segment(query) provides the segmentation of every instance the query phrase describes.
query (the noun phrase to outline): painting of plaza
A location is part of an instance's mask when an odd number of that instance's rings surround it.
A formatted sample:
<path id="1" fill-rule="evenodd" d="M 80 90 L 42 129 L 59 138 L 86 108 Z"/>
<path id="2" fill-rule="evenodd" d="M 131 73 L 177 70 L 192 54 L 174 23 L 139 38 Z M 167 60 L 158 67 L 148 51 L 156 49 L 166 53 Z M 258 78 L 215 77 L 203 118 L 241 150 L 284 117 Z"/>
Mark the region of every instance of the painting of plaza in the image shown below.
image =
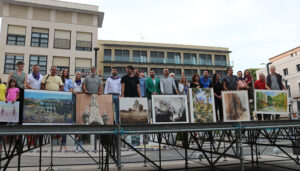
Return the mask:
<path id="1" fill-rule="evenodd" d="M 114 113 L 113 108 L 112 95 L 107 95 L 87 94 L 77 94 L 76 97 L 76 124 L 79 125 L 112 125 L 114 122 Z"/>
<path id="2" fill-rule="evenodd" d="M 120 119 L 122 124 L 148 124 L 148 107 L 147 98 L 120 98 Z"/>
<path id="3" fill-rule="evenodd" d="M 15 123 L 19 122 L 19 103 L 17 100 L 15 103 L 9 102 L 0 101 L 0 122 L 11 122 Z"/>
<path id="4" fill-rule="evenodd" d="M 191 121 L 194 123 L 211 123 L 216 121 L 215 113 L 214 100 L 214 96 L 213 89 L 205 88 L 190 88 L 189 91 L 190 102 L 191 116 Z"/>
<path id="5" fill-rule="evenodd" d="M 255 111 L 256 113 L 273 114 L 287 114 L 289 113 L 288 104 L 288 93 L 287 91 L 275 90 L 255 90 Z"/>
<path id="6" fill-rule="evenodd" d="M 26 89 L 24 93 L 24 107 L 23 124 L 29 124 L 33 125 L 37 124 L 54 125 L 68 124 L 72 124 L 73 116 L 73 111 L 72 92 L 45 91 L 39 90 L 30 90 Z"/>

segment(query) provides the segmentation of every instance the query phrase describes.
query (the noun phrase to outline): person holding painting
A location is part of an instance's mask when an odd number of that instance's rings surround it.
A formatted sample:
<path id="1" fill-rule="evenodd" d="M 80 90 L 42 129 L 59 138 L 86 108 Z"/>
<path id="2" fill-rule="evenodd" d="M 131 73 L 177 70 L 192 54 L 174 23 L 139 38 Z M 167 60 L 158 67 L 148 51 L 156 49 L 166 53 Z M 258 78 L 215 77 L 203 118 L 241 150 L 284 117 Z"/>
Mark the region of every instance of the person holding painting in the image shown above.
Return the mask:
<path id="1" fill-rule="evenodd" d="M 238 82 L 238 77 L 234 75 L 233 74 L 233 70 L 230 66 L 228 69 L 227 67 L 227 76 L 223 78 L 223 90 L 227 91 L 232 90 L 237 90 Z"/>
<path id="2" fill-rule="evenodd" d="M 83 87 L 83 92 L 87 94 L 96 94 L 100 95 L 102 94 L 102 90 L 103 90 L 101 78 L 97 76 L 97 72 L 95 67 L 91 67 L 90 71 L 90 75 L 85 78 L 83 82 L 82 89 Z"/>
<path id="3" fill-rule="evenodd" d="M 219 115 L 216 115 L 216 117 L 218 122 L 222 122 L 223 120 L 223 112 L 222 101 L 222 97 L 221 92 L 223 88 L 222 84 L 220 80 L 220 75 L 219 73 L 215 73 L 213 76 L 212 83 L 211 85 L 214 91 L 215 107 L 216 113 L 217 111 Z"/>
<path id="4" fill-rule="evenodd" d="M 268 86 L 266 86 L 265 77 L 266 76 L 262 73 L 259 74 L 259 79 L 255 81 L 254 85 L 254 89 L 260 89 L 264 90 L 266 89 L 270 90 Z M 263 120 L 270 120 L 271 118 L 271 114 L 257 114 L 256 116 L 258 120 L 262 120 L 262 118 L 263 116 Z"/>
<path id="5" fill-rule="evenodd" d="M 199 81 L 201 86 L 201 88 L 210 88 L 211 82 L 210 78 L 209 80 L 209 75 L 208 71 L 204 71 L 203 76 L 201 77 Z"/>
<path id="6" fill-rule="evenodd" d="M 42 90 L 57 91 L 62 91 L 63 89 L 64 82 L 63 84 L 61 77 L 57 76 L 57 68 L 56 66 L 52 66 L 50 70 L 50 74 L 47 75 L 43 77 L 41 84 L 41 88 Z"/>
<path id="7" fill-rule="evenodd" d="M 127 75 L 123 76 L 121 80 L 121 97 L 142 97 L 141 94 L 139 79 L 135 74 L 134 76 L 134 68 L 131 66 L 127 66 L 126 69 Z"/>
<path id="8" fill-rule="evenodd" d="M 196 74 L 193 74 L 192 78 L 192 82 L 190 84 L 190 88 L 200 88 L 200 86 L 201 86 L 199 81 L 200 79 L 200 77 L 198 73 L 194 73 Z"/>

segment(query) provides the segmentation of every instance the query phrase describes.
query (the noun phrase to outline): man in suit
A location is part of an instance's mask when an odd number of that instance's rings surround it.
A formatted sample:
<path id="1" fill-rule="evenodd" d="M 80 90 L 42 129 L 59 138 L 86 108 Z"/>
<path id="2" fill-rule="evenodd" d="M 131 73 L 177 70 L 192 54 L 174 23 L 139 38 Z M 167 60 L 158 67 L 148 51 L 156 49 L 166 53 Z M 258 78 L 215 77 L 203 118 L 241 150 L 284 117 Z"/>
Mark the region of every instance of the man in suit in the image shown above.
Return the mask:
<path id="1" fill-rule="evenodd" d="M 161 93 L 160 90 L 160 81 L 159 79 L 155 77 L 155 72 L 152 70 L 150 70 L 149 73 L 150 73 L 150 77 L 146 79 L 146 96 L 148 99 L 148 114 L 150 119 L 151 117 L 152 105 L 151 96 L 153 95 L 157 95 Z"/>

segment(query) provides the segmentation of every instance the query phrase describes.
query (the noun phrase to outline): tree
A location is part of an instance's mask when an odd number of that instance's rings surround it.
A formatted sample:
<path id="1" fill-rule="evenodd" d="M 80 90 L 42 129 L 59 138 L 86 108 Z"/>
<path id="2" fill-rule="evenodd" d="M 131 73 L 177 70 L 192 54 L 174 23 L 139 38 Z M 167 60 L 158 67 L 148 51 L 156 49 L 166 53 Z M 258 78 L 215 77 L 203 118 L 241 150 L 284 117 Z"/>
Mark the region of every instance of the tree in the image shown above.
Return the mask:
<path id="1" fill-rule="evenodd" d="M 257 80 L 256 71 L 260 69 L 258 68 L 249 68 L 249 70 L 251 74 L 251 76 L 252 76 L 254 81 L 256 81 Z"/>

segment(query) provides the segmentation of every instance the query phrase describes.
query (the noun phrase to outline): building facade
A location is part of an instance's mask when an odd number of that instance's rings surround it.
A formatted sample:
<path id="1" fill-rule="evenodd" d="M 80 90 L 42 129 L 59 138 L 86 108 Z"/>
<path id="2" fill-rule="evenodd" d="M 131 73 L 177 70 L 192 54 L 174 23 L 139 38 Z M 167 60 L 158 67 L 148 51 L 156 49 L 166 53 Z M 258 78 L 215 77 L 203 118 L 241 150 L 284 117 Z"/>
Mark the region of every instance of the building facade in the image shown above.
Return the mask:
<path id="1" fill-rule="evenodd" d="M 49 73 L 52 65 L 57 66 L 59 70 L 66 68 L 73 74 L 77 71 L 88 72 L 90 67 L 94 64 L 94 56 L 93 47 L 96 47 L 98 43 L 98 30 L 102 25 L 104 13 L 98 11 L 98 6 L 87 5 L 53 0 L 0 0 L 0 15 L 1 19 L 0 42 L 0 75 L 3 81 L 7 81 L 6 80 L 10 71 L 16 68 L 15 63 L 20 60 L 25 62 L 24 71 L 30 73 L 32 64 L 40 64 L 40 73 L 45 74 Z"/>
<path id="2" fill-rule="evenodd" d="M 211 77 L 216 71 L 223 75 L 226 74 L 226 68 L 230 66 L 229 49 L 221 47 L 195 46 L 189 45 L 169 44 L 157 43 L 135 42 L 121 41 L 99 40 L 99 45 L 100 49 L 98 53 L 99 64 L 102 70 L 102 74 L 104 79 L 110 76 L 111 67 L 115 67 L 118 68 L 119 75 L 126 75 L 126 66 L 131 65 L 143 72 L 148 73 L 149 69 L 153 69 L 158 77 L 163 76 L 163 68 L 168 68 L 170 72 L 175 73 L 176 80 L 179 80 L 183 71 L 188 80 L 191 80 L 193 74 L 196 73 L 202 74 L 206 70 L 208 70 Z"/>
<path id="3" fill-rule="evenodd" d="M 291 105 L 294 112 L 299 112 L 300 108 L 300 100 L 299 102 L 300 96 L 300 46 L 275 56 L 269 59 L 269 62 L 276 67 L 276 72 L 282 75 L 283 77 L 283 81 L 284 85 L 288 88 L 290 97 L 294 101 Z M 267 76 L 267 70 L 268 69 L 265 68 L 261 69 L 256 72 L 258 77 L 258 74 L 263 73 Z"/>

